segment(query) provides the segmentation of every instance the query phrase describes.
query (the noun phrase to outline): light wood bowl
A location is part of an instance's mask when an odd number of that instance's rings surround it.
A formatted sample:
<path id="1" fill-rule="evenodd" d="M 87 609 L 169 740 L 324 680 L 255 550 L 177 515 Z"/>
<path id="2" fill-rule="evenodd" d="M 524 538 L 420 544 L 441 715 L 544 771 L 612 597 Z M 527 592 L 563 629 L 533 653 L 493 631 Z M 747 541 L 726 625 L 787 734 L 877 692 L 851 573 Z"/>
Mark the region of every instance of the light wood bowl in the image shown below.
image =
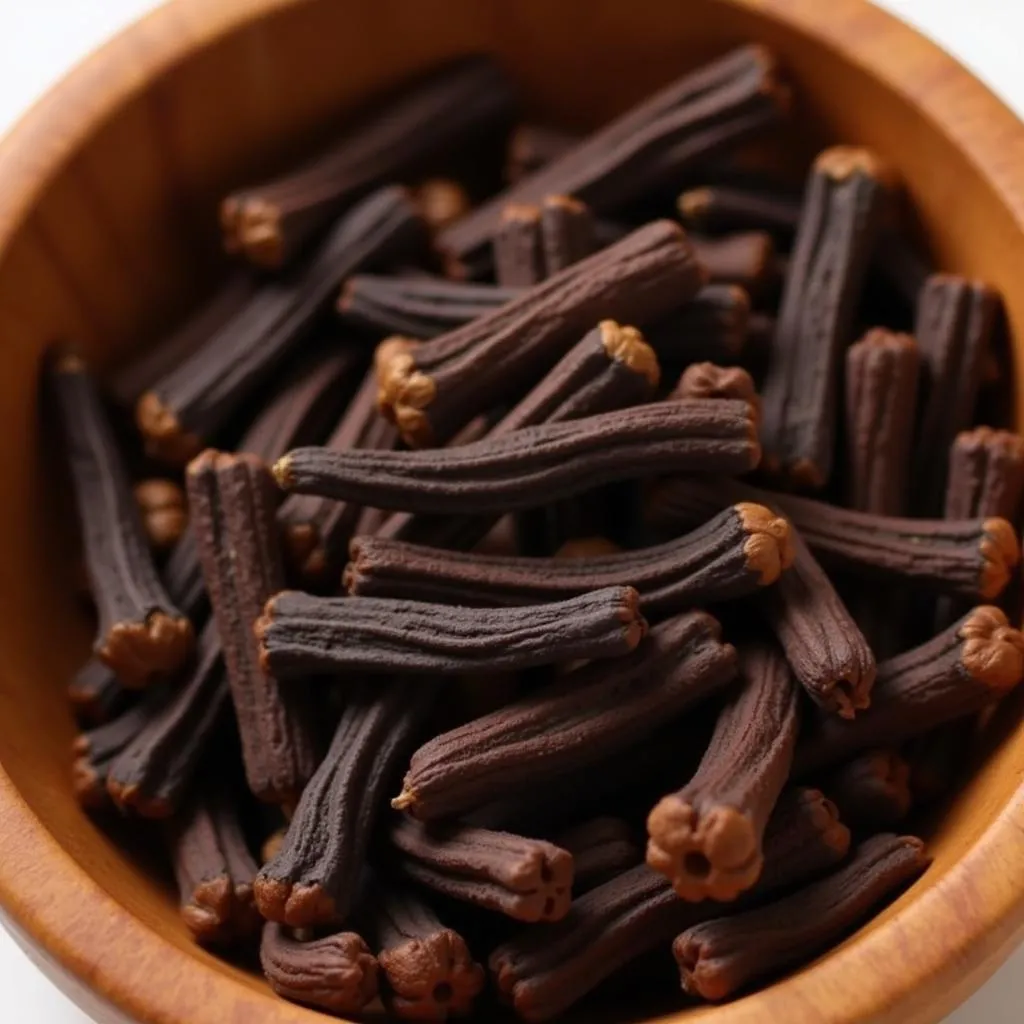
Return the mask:
<path id="1" fill-rule="evenodd" d="M 1024 340 L 1024 126 L 964 69 L 910 29 L 861 0 L 557 0 L 178 0 L 129 29 L 88 60 L 33 110 L 0 148 L 0 336 L 5 364 L 0 375 L 0 764 L 0 898 L 10 927 L 52 978 L 103 1021 L 133 1019 L 154 1024 L 313 1024 L 318 1014 L 277 1000 L 257 977 L 216 960 L 189 942 L 167 881 L 127 855 L 77 807 L 67 780 L 73 725 L 64 697 L 65 682 L 88 648 L 88 626 L 75 601 L 67 514 L 42 460 L 35 394 L 40 353 L 55 340 L 70 339 L 104 360 L 152 339 L 217 269 L 216 202 L 228 187 L 282 164 L 368 92 L 450 55 L 476 50 L 495 52 L 522 83 L 532 103 L 566 126 L 596 124 L 700 59 L 739 41 L 761 39 L 780 52 L 802 94 L 799 152 L 806 154 L 825 140 L 866 143 L 888 157 L 903 173 L 926 240 L 939 267 L 984 278 L 1003 293 L 1018 349 Z M 935 866 L 892 907 L 837 950 L 768 989 L 722 1008 L 694 1010 L 672 1019 L 722 1024 L 779 1021 L 795 1024 L 935 1021 L 984 981 L 1014 946 L 1024 924 L 1024 731 L 1014 710 L 1004 709 L 1005 729 L 930 835 Z M 611 1017 L 643 1017 L 644 1007 L 632 1005 Z M 1020 417 L 1022 357 L 1015 369 Z"/>

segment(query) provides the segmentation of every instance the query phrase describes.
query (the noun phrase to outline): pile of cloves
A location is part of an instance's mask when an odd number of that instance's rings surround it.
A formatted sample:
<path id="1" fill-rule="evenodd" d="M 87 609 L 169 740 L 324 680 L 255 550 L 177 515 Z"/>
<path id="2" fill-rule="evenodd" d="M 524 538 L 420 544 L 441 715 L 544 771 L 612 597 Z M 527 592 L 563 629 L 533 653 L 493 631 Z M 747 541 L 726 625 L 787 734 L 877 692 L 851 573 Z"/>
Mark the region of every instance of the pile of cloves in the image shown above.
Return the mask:
<path id="1" fill-rule="evenodd" d="M 632 1016 L 659 984 L 693 998 L 728 999 L 828 950 L 926 870 L 924 843 L 902 833 L 909 818 L 943 797 L 990 710 L 1024 678 L 1024 637 L 1016 628 L 1024 440 L 980 421 L 1002 376 L 1000 299 L 986 284 L 934 271 L 902 226 L 899 171 L 864 147 L 830 147 L 811 162 L 803 191 L 749 158 L 798 101 L 769 50 L 746 45 L 673 83 L 586 138 L 516 120 L 515 88 L 489 59 L 468 57 L 409 84 L 339 131 L 335 144 L 300 168 L 227 196 L 221 207 L 225 246 L 239 264 L 225 285 L 174 334 L 105 377 L 65 349 L 46 364 L 45 410 L 62 426 L 97 629 L 92 658 L 69 684 L 83 730 L 74 743 L 73 787 L 90 812 L 128 814 L 167 852 L 185 925 L 200 943 L 254 955 L 281 996 L 342 1015 L 383 1008 L 397 1018 L 441 1020 L 504 999 L 527 1021 L 551 1019 L 612 977 Z"/>

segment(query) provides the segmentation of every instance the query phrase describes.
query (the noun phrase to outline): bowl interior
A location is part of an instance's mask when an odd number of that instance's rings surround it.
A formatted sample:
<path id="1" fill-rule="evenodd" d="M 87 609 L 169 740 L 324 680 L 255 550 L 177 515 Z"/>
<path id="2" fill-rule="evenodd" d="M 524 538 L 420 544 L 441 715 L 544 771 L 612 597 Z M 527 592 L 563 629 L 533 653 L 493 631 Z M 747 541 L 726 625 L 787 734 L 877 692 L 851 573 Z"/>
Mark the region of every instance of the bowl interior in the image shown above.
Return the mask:
<path id="1" fill-rule="evenodd" d="M 811 4 L 720 0 L 657 1 L 561 0 L 555 16 L 548 0 L 409 0 L 265 2 L 247 24 L 233 2 L 205 14 L 203 3 L 186 2 L 152 17 L 78 72 L 77 87 L 43 104 L 19 140 L 19 153 L 37 153 L 39 162 L 0 163 L 0 181 L 33 202 L 0 210 L 0 331 L 8 364 L 0 378 L 0 458 L 5 486 L 0 525 L 0 762 L 28 809 L 100 890 L 167 944 L 210 969 L 194 976 L 203 990 L 222 976 L 262 993 L 261 981 L 194 948 L 178 919 L 171 887 L 142 857 L 133 859 L 78 809 L 68 785 L 69 746 L 75 729 L 64 696 L 65 682 L 89 649 L 89 624 L 74 596 L 74 553 L 68 511 L 45 461 L 37 417 L 36 386 L 40 353 L 55 340 L 68 339 L 105 361 L 155 338 L 222 270 L 216 235 L 216 202 L 227 189 L 282 166 L 326 135 L 363 96 L 446 57 L 474 50 L 495 53 L 523 86 L 531 111 L 567 128 L 594 126 L 687 68 L 741 41 L 760 39 L 778 50 L 798 90 L 796 129 L 770 147 L 779 164 L 799 166 L 827 140 L 870 144 L 901 170 L 920 236 L 941 268 L 979 277 L 1002 290 L 1012 337 L 1024 337 L 1023 235 L 989 173 L 933 122 L 909 93 L 877 79 L 839 40 L 878 32 L 889 20 L 853 0 L 836 2 L 830 43 L 797 27 Z M 872 931 L 896 928 L 926 890 L 950 884 L 950 871 L 1012 801 L 1024 759 L 1024 738 L 1013 706 L 992 730 L 979 770 L 928 830 L 936 863 L 925 878 L 846 946 L 862 948 Z M 935 50 L 899 28 L 900 51 L 891 58 L 907 65 L 907 80 L 934 69 Z M 767 997 L 754 996 L 717 1013 L 720 1020 L 741 1020 Z M 125 98 L 98 119 L 90 100 L 115 92 Z M 308 1019 L 302 1010 L 286 1017 L 268 997 L 262 1019 Z M 898 945 L 881 973 L 898 972 L 904 956 Z M 831 1020 L 859 1019 L 855 999 Z M 792 994 L 800 975 L 775 987 Z M 105 965 L 94 980 L 103 988 L 110 979 Z M 138 69 L 163 66 L 151 80 Z M 918 88 L 944 87 L 921 77 Z M 796 1020 L 807 1009 L 790 1002 Z"/>

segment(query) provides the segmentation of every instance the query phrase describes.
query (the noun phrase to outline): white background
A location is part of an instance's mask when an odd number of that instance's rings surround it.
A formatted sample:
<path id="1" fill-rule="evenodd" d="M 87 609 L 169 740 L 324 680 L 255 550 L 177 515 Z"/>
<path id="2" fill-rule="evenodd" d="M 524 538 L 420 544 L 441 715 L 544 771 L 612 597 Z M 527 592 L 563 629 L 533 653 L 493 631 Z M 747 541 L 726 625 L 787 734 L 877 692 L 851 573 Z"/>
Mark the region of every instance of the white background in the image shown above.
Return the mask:
<path id="1" fill-rule="evenodd" d="M 73 64 L 134 17 L 158 5 L 152 0 L 0 0 L 0 133 Z M 1024 22 L 1024 7 L 1016 0 L 879 0 L 879 5 L 897 13 L 935 39 L 970 68 L 1024 117 L 1024 74 L 1020 66 L 1020 40 Z M 0 928 L 0 990 L 4 995 L 0 1018 L 13 1024 L 92 1024 L 91 1019 L 76 1008 L 48 982 Z M 1019 1024 L 1024 1017 L 1024 953 L 1023 949 L 977 994 L 947 1020 L 946 1024 Z M 827 17 L 828 1 L 821 0 L 823 16 Z"/>

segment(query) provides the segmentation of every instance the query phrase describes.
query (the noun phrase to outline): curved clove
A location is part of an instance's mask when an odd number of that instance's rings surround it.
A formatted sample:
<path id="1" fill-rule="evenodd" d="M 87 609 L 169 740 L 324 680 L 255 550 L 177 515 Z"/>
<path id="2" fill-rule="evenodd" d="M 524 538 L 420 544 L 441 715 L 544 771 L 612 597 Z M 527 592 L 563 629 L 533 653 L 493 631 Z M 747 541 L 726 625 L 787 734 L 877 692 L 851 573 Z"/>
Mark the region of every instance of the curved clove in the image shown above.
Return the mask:
<path id="1" fill-rule="evenodd" d="M 62 356 L 51 365 L 48 382 L 60 415 L 82 536 L 86 564 L 99 622 L 93 652 L 116 673 L 122 686 L 140 688 L 177 670 L 191 654 L 194 640 L 192 625 L 171 601 L 158 575 L 114 434 L 106 418 L 98 390 L 83 362 L 75 356 Z"/>
<path id="2" fill-rule="evenodd" d="M 768 643 L 753 643 L 739 649 L 740 685 L 719 714 L 713 736 L 695 775 L 681 791 L 663 798 L 648 815 L 647 864 L 670 879 L 678 896 L 694 903 L 708 898 L 730 902 L 757 882 L 763 867 L 762 837 L 770 815 L 790 773 L 799 725 L 798 692 L 783 654 Z"/>
<path id="3" fill-rule="evenodd" d="M 445 551 L 378 538 L 356 537 L 350 548 L 351 560 L 344 573 L 344 584 L 351 595 L 404 598 L 462 605 L 509 606 L 564 599 L 610 586 L 629 585 L 638 590 L 644 614 L 661 614 L 738 597 L 774 583 L 791 563 L 793 554 L 788 523 L 759 505 L 740 503 L 715 516 L 697 530 L 655 547 L 578 559 L 485 555 Z"/>
<path id="4" fill-rule="evenodd" d="M 582 766 L 598 763 L 652 733 L 669 719 L 727 683 L 735 675 L 736 649 L 720 641 L 720 624 L 704 612 L 690 612 L 656 626 L 631 657 L 585 665 L 506 707 L 432 739 L 413 753 L 401 792 L 391 805 L 424 820 L 452 816 Z"/>
<path id="5" fill-rule="evenodd" d="M 276 679 L 341 671 L 398 672 L 419 674 L 511 671 L 578 658 L 608 658 L 627 654 L 637 646 L 648 627 L 640 613 L 637 592 L 630 587 L 610 587 L 561 602 L 505 609 L 454 608 L 430 603 L 369 598 L 324 598 L 287 590 L 270 599 L 255 627 L 262 667 Z"/>

